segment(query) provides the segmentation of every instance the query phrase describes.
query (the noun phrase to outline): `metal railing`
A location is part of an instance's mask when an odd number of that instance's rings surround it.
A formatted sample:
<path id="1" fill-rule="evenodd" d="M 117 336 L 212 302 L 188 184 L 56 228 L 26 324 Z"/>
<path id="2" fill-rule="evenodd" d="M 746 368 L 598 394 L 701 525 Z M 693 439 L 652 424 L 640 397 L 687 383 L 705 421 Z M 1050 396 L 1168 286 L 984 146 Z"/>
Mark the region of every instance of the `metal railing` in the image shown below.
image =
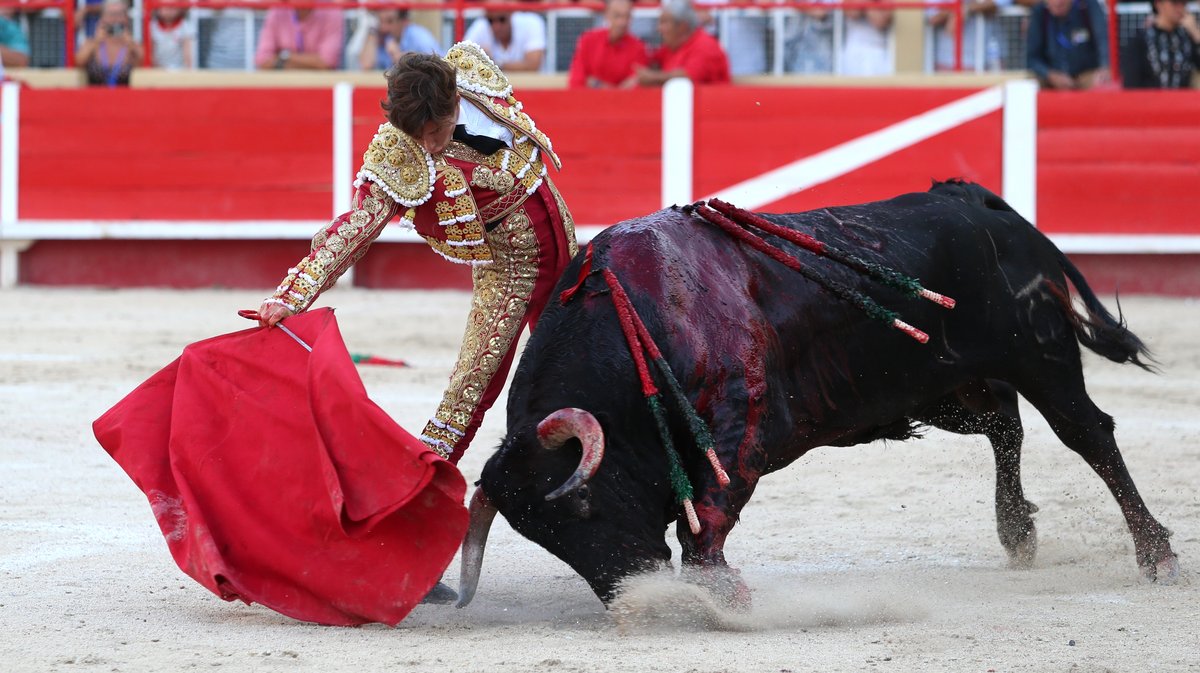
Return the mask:
<path id="1" fill-rule="evenodd" d="M 716 35 L 731 58 L 734 74 L 842 73 L 841 50 L 845 36 L 845 11 L 857 9 L 949 9 L 961 18 L 963 5 L 955 0 L 884 0 L 880 2 L 821 0 L 735 0 L 727 2 L 696 2 L 697 8 L 712 13 Z M 192 63 L 199 67 L 211 67 L 214 38 L 233 43 L 241 58 L 230 60 L 226 49 L 219 68 L 254 69 L 253 56 L 265 11 L 283 3 L 272 1 L 236 0 L 134 0 L 130 13 L 134 39 L 144 43 L 145 65 L 152 65 L 150 26 L 156 7 L 177 7 L 190 9 L 186 19 L 197 38 L 193 43 Z M 72 66 L 74 50 L 84 37 L 71 10 L 84 8 L 84 0 L 0 0 L 0 6 L 24 8 L 52 8 L 42 15 L 26 21 L 31 35 L 31 61 L 34 66 Z M 547 19 L 547 48 L 543 72 L 565 72 L 569 66 L 579 34 L 600 24 L 603 4 L 599 2 L 487 3 L 487 10 L 537 11 Z M 399 8 L 442 12 L 442 45 L 444 49 L 463 35 L 468 21 L 485 14 L 481 3 L 456 0 L 429 3 L 368 0 L 338 0 L 327 2 L 288 2 L 287 7 L 316 7 L 346 10 L 348 47 L 352 45 L 370 9 Z M 631 31 L 653 48 L 660 42 L 655 24 L 660 4 L 636 4 Z M 56 25 L 64 36 L 47 44 L 39 44 Z M 828 55 L 823 66 L 810 57 L 813 47 Z M 825 19 L 812 19 L 805 10 L 832 10 Z M 961 60 L 961 38 L 954 37 L 956 57 Z"/>

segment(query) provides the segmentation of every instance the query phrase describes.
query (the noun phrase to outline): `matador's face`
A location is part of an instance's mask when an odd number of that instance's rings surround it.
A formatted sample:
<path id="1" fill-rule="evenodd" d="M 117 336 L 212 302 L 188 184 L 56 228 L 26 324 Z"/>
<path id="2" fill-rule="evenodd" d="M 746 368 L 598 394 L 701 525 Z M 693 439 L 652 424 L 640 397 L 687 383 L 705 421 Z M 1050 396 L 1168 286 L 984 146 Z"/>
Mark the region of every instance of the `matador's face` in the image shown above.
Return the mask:
<path id="1" fill-rule="evenodd" d="M 441 120 L 426 122 L 421 134 L 418 140 L 426 151 L 434 155 L 442 153 L 450 143 L 458 117 L 458 109 L 457 104 L 451 116 Z"/>

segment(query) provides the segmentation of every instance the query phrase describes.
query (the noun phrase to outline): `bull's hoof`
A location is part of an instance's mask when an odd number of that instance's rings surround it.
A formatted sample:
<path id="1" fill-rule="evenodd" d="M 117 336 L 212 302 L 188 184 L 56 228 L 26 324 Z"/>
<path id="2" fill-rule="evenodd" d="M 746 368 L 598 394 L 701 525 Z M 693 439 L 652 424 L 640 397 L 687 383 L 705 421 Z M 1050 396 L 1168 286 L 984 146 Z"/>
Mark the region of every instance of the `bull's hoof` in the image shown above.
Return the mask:
<path id="1" fill-rule="evenodd" d="M 1141 566 L 1141 574 L 1147 581 L 1165 585 L 1171 585 L 1178 581 L 1180 577 L 1180 567 L 1177 556 L 1173 552 L 1160 560 L 1156 563 Z"/>
<path id="2" fill-rule="evenodd" d="M 752 607 L 752 592 L 742 579 L 740 573 L 737 569 L 726 566 L 707 566 L 693 571 L 684 576 L 690 581 L 704 588 L 726 609 L 737 612 L 749 612 Z"/>
<path id="3" fill-rule="evenodd" d="M 1005 546 L 1009 562 L 1009 567 L 1015 569 L 1027 569 L 1033 566 L 1037 551 L 1037 534 L 1035 525 L 1030 521 L 1025 535 Z"/>
<path id="4" fill-rule="evenodd" d="M 427 594 L 421 601 L 422 604 L 433 604 L 442 605 L 454 603 L 458 598 L 457 593 L 447 585 L 439 581 Z"/>

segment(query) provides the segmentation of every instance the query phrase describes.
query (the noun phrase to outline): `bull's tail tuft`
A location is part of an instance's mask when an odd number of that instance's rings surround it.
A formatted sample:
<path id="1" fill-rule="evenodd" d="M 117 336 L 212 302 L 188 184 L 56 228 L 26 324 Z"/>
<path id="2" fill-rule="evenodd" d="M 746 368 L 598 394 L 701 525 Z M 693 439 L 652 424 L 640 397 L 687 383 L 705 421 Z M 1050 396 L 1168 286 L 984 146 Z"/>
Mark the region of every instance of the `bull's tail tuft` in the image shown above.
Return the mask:
<path id="1" fill-rule="evenodd" d="M 933 180 L 928 193 L 958 198 L 964 201 L 977 203 L 991 210 L 1014 212 L 1016 211 L 999 196 L 987 189 L 975 183 L 958 178 L 953 178 L 945 181 Z"/>
<path id="2" fill-rule="evenodd" d="M 1074 308 L 1068 289 L 1054 284 L 1050 286 L 1072 326 L 1080 343 L 1097 354 L 1117 363 L 1132 363 L 1148 371 L 1156 371 L 1151 353 L 1144 343 L 1128 328 L 1120 308 L 1119 295 L 1117 299 L 1118 314 L 1115 318 L 1094 294 L 1083 275 L 1063 253 L 1056 249 L 1059 264 L 1082 300 L 1087 314 L 1082 314 Z"/>

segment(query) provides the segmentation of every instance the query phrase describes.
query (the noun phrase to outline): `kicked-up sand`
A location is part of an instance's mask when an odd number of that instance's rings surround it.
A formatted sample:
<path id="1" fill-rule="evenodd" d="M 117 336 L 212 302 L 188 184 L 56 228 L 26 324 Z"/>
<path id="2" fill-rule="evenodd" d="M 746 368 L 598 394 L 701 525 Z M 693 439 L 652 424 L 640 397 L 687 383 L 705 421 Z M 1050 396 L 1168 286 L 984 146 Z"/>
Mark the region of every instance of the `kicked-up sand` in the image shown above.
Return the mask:
<path id="1" fill-rule="evenodd" d="M 638 577 L 609 611 L 571 569 L 497 520 L 489 541 L 479 592 L 470 607 L 420 606 L 398 627 L 336 628 L 300 623 L 257 606 L 223 602 L 187 577 L 173 563 L 144 496 L 94 440 L 89 424 L 193 341 L 247 327 L 235 310 L 258 307 L 261 291 L 69 290 L 22 288 L 0 295 L 0 671 L 309 671 L 314 673 L 400 671 L 515 673 L 897 671 L 1200 671 L 1200 302 L 1127 296 L 1121 303 L 1130 326 L 1155 351 L 1162 373 L 1152 374 L 1085 355 L 1089 390 L 1099 407 L 1115 417 L 1123 455 L 1151 511 L 1172 530 L 1183 573 L 1172 587 L 1140 580 L 1129 535 L 1114 499 L 1080 458 L 1061 444 L 1028 404 L 1022 406 L 1026 436 L 1023 469 L 1026 496 L 1038 506 L 1039 553 L 1031 569 L 1010 569 L 994 530 L 992 453 L 985 440 L 931 431 L 916 441 L 818 450 L 762 481 L 725 550 L 755 593 L 750 613 L 724 613 L 703 593 L 669 576 Z M 410 431 L 419 431 L 440 397 L 461 337 L 469 300 L 467 293 L 334 290 L 321 303 L 334 306 L 350 351 L 408 360 L 412 368 L 359 367 L 371 397 Z M 503 395 L 460 467 L 471 482 L 504 432 Z M 457 559 L 446 573 L 447 583 L 457 584 Z"/>

